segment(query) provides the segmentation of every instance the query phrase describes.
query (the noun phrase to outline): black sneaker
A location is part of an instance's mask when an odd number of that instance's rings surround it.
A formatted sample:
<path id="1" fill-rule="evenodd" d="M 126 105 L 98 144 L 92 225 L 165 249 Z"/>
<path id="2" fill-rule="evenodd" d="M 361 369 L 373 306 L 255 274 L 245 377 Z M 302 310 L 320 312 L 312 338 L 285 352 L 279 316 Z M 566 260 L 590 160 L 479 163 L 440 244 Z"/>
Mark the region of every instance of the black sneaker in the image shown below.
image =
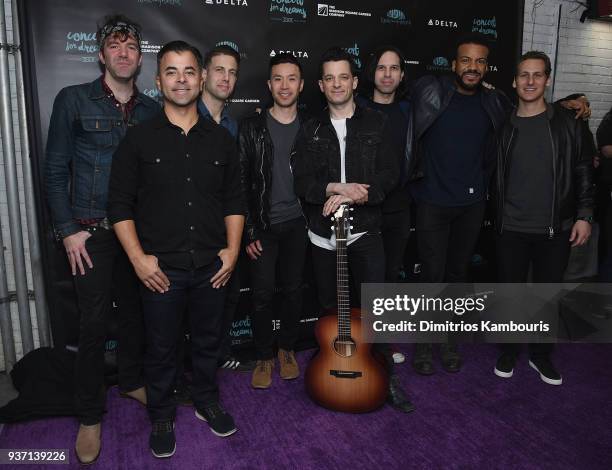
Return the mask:
<path id="1" fill-rule="evenodd" d="M 168 420 L 164 421 L 157 421 L 153 423 L 149 441 L 150 448 L 153 454 L 157 458 L 168 458 L 175 454 L 176 447 L 176 443 L 174 431 L 174 424 L 172 420 Z"/>
<path id="2" fill-rule="evenodd" d="M 540 378 L 546 383 L 552 385 L 562 385 L 562 377 L 557 371 L 552 363 L 548 357 L 543 358 L 533 358 L 529 360 L 529 365 L 534 369 L 540 374 Z"/>
<path id="3" fill-rule="evenodd" d="M 256 361 L 252 360 L 240 361 L 236 357 L 232 356 L 226 356 L 218 361 L 218 367 L 224 369 L 240 372 L 246 372 L 254 370 L 256 366 Z"/>
<path id="4" fill-rule="evenodd" d="M 509 378 L 513 376 L 513 372 L 516 360 L 516 356 L 512 354 L 501 354 L 498 359 L 494 371 L 495 375 L 502 378 Z"/>
<path id="5" fill-rule="evenodd" d="M 197 418 L 207 422 L 212 432 L 216 435 L 222 437 L 226 437 L 233 434 L 237 431 L 233 418 L 217 403 L 201 409 L 196 409 L 195 414 Z"/>

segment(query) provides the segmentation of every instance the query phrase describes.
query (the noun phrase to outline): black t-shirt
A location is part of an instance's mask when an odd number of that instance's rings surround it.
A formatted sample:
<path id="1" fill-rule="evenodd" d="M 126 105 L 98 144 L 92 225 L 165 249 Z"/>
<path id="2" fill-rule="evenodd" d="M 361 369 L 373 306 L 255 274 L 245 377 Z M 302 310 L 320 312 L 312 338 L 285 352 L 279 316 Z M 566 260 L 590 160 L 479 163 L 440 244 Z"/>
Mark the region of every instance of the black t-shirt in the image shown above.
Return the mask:
<path id="1" fill-rule="evenodd" d="M 422 143 L 424 153 L 425 177 L 413 185 L 413 192 L 415 199 L 432 204 L 447 207 L 468 205 L 483 201 L 486 196 L 486 176 L 484 170 L 484 153 L 488 136 L 492 128 L 491 121 L 481 103 L 480 91 L 473 95 L 466 95 L 456 92 L 448 106 L 427 131 L 423 137 Z"/>
<path id="2" fill-rule="evenodd" d="M 399 159 L 400 167 L 400 175 L 399 182 L 396 188 L 388 194 L 383 204 L 382 209 L 385 214 L 410 208 L 410 194 L 406 186 L 405 169 L 404 161 L 408 124 L 408 118 L 406 114 L 402 109 L 400 102 L 396 102 L 389 104 L 380 104 L 368 99 L 367 106 L 380 111 L 387 115 L 387 120 L 386 125 L 389 129 L 394 143 L 394 147 L 398 149 L 396 153 Z M 407 109 L 407 102 L 402 103 Z"/>
<path id="3" fill-rule="evenodd" d="M 515 129 L 515 134 L 512 151 L 507 163 L 506 176 L 506 185 L 504 209 L 504 230 L 528 233 L 546 233 L 551 224 L 553 193 L 553 170 L 552 166 L 553 152 L 549 135 L 547 112 L 543 112 L 535 116 L 527 117 L 520 117 L 513 113 L 511 119 Z"/>
<path id="4" fill-rule="evenodd" d="M 272 169 L 272 179 L 270 193 L 270 209 L 269 218 L 271 224 L 275 224 L 301 217 L 302 211 L 294 191 L 293 178 L 290 167 L 290 153 L 298 131 L 300 126 L 298 117 L 291 123 L 287 124 L 280 123 L 267 110 L 267 126 L 272 139 L 274 150 L 274 155 Z"/>

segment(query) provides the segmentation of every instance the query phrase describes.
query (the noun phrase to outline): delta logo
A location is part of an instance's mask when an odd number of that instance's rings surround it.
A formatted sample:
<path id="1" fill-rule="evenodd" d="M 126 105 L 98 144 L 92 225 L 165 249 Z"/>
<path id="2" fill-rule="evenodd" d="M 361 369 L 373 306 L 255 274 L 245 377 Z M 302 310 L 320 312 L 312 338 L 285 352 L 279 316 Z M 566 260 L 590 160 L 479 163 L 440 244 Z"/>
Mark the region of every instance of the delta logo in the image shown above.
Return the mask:
<path id="1" fill-rule="evenodd" d="M 205 5 L 226 6 L 248 7 L 248 1 L 246 0 L 204 0 Z"/>
<path id="2" fill-rule="evenodd" d="M 274 57 L 279 54 L 288 54 L 292 55 L 297 58 L 308 59 L 309 55 L 307 51 L 291 50 L 276 50 L 272 49 L 269 55 L 270 57 Z"/>
<path id="3" fill-rule="evenodd" d="M 403 11 L 398 9 L 390 9 L 386 14 L 386 16 L 381 18 L 381 24 L 395 24 L 405 26 L 409 26 L 411 23 Z"/>
<path id="4" fill-rule="evenodd" d="M 431 27 L 448 28 L 456 29 L 458 28 L 458 24 L 456 21 L 452 20 L 443 20 L 430 18 L 427 22 L 427 25 Z"/>

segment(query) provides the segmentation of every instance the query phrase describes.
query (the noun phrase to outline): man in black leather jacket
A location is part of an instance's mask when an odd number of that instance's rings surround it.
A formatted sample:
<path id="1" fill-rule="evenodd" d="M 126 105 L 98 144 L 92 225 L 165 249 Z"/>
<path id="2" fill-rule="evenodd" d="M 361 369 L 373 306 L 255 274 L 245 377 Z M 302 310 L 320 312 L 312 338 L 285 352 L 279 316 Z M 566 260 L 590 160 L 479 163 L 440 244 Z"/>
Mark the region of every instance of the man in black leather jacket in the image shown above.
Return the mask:
<path id="1" fill-rule="evenodd" d="M 332 48 L 325 52 L 321 60 L 319 85 L 326 98 L 328 106 L 321 115 L 306 122 L 298 139 L 293 168 L 296 194 L 300 197 L 309 223 L 309 236 L 312 246 L 312 257 L 319 300 L 324 309 L 336 307 L 337 301 L 336 276 L 336 241 L 331 229 L 330 217 L 341 204 L 348 203 L 353 207 L 351 225 L 347 238 L 348 267 L 353 284 L 359 296 L 361 283 L 382 283 L 385 279 L 385 257 L 381 233 L 382 219 L 382 204 L 389 192 L 396 186 L 399 175 L 397 149 L 384 113 L 360 106 L 354 101 L 353 92 L 357 86 L 356 67 L 350 55 L 342 49 Z M 415 409 L 401 389 L 397 376 L 392 374 L 390 349 L 377 345 L 386 358 L 391 376 L 388 403 L 403 412 L 409 412 Z"/>
<path id="2" fill-rule="evenodd" d="M 272 311 L 278 265 L 280 284 L 284 299 L 278 345 L 278 354 L 281 379 L 296 379 L 299 375 L 299 368 L 294 355 L 294 347 L 299 335 L 299 325 L 302 308 L 302 275 L 306 253 L 307 239 L 306 222 L 298 199 L 294 191 L 290 160 L 294 152 L 295 140 L 306 117 L 298 112 L 298 98 L 304 84 L 301 65 L 292 54 L 278 54 L 270 60 L 268 85 L 274 102 L 272 107 L 241 122 L 239 133 L 239 149 L 243 190 L 248 204 L 246 233 L 248 238 L 246 250 L 249 258 L 253 295 L 253 334 L 258 360 L 252 376 L 252 387 L 264 390 L 271 386 L 274 361 L 273 315 Z"/>
<path id="3" fill-rule="evenodd" d="M 489 48 L 485 39 L 475 34 L 460 38 L 457 44 L 456 57 L 453 61 L 453 76 L 434 77 L 426 76 L 416 81 L 411 92 L 412 112 L 412 133 L 409 128 L 406 150 L 406 160 L 412 193 L 417 205 L 416 230 L 422 282 L 467 282 L 469 264 L 482 226 L 487 192 L 487 183 L 495 162 L 495 136 L 513 105 L 502 92 L 481 87 L 481 82 L 488 69 L 487 60 Z M 426 375 L 434 374 L 431 344 L 418 344 L 412 365 L 419 374 Z M 461 358 L 455 345 L 443 344 L 441 348 L 442 364 L 445 370 L 455 373 L 461 369 Z"/>
<path id="4" fill-rule="evenodd" d="M 574 119 L 570 111 L 548 105 L 544 98 L 546 87 L 550 85 L 551 64 L 547 54 L 532 50 L 521 57 L 513 84 L 519 97 L 519 106 L 504 126 L 499 140 L 495 190 L 497 210 L 497 257 L 500 282 L 526 282 L 531 264 L 534 282 L 554 283 L 561 282 L 568 262 L 571 247 L 584 244 L 590 236 L 594 202 L 592 151 L 582 141 L 582 123 Z M 550 360 L 552 343 L 529 344 L 530 366 L 536 370 L 544 382 L 553 385 L 561 385 L 562 379 Z M 504 344 L 494 371 L 499 377 L 508 378 L 512 376 L 519 345 Z"/>

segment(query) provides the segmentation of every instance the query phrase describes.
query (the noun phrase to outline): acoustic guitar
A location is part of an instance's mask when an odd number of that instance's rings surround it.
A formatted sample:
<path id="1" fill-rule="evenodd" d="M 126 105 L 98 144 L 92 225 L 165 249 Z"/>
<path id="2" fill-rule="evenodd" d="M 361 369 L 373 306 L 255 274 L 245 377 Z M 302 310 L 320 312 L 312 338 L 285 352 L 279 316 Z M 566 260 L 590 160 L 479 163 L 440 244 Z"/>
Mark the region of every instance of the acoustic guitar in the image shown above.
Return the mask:
<path id="1" fill-rule="evenodd" d="M 315 325 L 315 336 L 320 348 L 307 367 L 305 375 L 306 391 L 315 403 L 332 410 L 353 413 L 361 413 L 371 411 L 381 406 L 385 401 L 388 389 L 388 377 L 383 365 L 371 355 L 371 344 L 364 343 L 360 309 L 350 308 L 349 293 L 349 278 L 347 252 L 347 236 L 350 224 L 349 209 L 348 204 L 342 204 L 332 217 L 336 239 L 337 273 L 337 315 L 330 315 L 320 318 Z"/>

